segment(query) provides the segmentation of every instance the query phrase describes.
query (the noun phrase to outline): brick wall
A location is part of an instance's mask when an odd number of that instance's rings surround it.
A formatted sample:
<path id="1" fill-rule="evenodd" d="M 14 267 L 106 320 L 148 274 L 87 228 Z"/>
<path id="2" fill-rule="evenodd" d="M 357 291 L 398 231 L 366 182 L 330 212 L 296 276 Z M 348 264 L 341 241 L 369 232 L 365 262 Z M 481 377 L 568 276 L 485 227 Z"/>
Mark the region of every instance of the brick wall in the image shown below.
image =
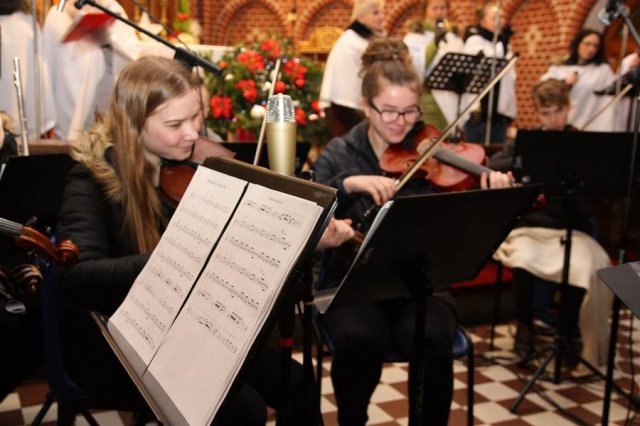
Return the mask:
<path id="1" fill-rule="evenodd" d="M 345 27 L 348 23 L 354 0 L 192 0 L 194 13 L 202 23 L 205 43 L 228 45 L 241 42 L 260 33 L 269 32 L 291 37 L 296 41 L 306 39 L 314 28 L 327 25 Z M 598 0 L 502 0 L 502 6 L 515 31 L 512 41 L 513 49 L 521 54 L 517 67 L 518 76 L 517 97 L 519 115 L 517 124 L 521 127 L 529 127 L 536 124 L 531 108 L 530 97 L 530 87 L 546 69 L 550 62 L 565 54 L 570 40 L 582 27 L 591 9 Z M 424 7 L 422 0 L 387 0 L 385 6 L 386 19 L 385 24 L 390 35 L 401 36 L 405 33 L 404 24 L 409 20 L 422 17 Z M 482 1 L 476 0 L 451 0 L 451 20 L 463 27 L 473 23 L 475 10 Z"/>

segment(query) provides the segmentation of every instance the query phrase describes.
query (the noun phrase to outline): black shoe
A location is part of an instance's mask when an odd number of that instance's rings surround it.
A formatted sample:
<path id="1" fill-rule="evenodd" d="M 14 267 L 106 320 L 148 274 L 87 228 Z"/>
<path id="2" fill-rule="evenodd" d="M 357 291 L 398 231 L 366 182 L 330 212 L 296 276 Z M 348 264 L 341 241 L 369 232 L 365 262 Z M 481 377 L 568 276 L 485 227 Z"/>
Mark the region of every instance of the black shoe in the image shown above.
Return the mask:
<path id="1" fill-rule="evenodd" d="M 518 323 L 516 333 L 513 350 L 516 355 L 523 361 L 527 360 L 533 356 L 534 350 L 534 335 L 531 328 L 521 323 Z"/>

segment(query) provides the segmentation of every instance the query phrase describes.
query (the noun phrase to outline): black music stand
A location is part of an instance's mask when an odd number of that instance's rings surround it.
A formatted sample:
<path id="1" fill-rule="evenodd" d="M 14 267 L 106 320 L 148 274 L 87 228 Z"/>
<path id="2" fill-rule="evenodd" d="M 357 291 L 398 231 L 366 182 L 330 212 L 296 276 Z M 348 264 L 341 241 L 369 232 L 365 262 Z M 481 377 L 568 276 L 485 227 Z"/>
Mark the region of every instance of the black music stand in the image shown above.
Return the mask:
<path id="1" fill-rule="evenodd" d="M 461 105 L 461 100 L 464 93 L 476 94 L 480 93 L 492 78 L 492 66 L 495 61 L 495 74 L 499 73 L 502 68 L 508 63 L 508 59 L 488 57 L 482 54 L 472 55 L 462 53 L 450 52 L 443 56 L 427 78 L 424 83 L 425 87 L 431 89 L 452 91 L 457 94 L 458 98 L 456 115 L 460 115 Z M 455 133 L 459 133 L 457 129 Z"/>
<path id="2" fill-rule="evenodd" d="M 424 350 L 423 344 L 425 309 L 425 299 L 428 289 L 447 286 L 453 282 L 472 279 L 479 271 L 512 228 L 519 214 L 532 205 L 539 192 L 538 184 L 516 188 L 472 191 L 402 197 L 396 198 L 390 208 L 381 210 L 376 219 L 384 216 L 378 224 L 374 223 L 356 258 L 339 287 L 317 292 L 315 303 L 320 312 L 374 302 L 410 294 L 416 300 L 416 324 L 413 354 L 416 365 L 411 368 L 413 375 L 408 381 L 415 384 L 415 392 L 411 392 L 409 420 L 410 425 L 425 424 L 421 404 L 416 401 L 416 395 L 421 394 L 424 384 L 416 372 L 420 371 Z M 389 271 L 407 270 L 416 266 L 423 268 L 427 274 L 414 273 L 410 280 L 403 281 Z"/>
<path id="3" fill-rule="evenodd" d="M 543 183 L 543 194 L 561 198 L 566 215 L 565 220 L 566 232 L 564 241 L 565 245 L 560 293 L 561 300 L 558 324 L 556 328 L 554 343 L 548 346 L 548 354 L 510 407 L 510 412 L 515 412 L 521 402 L 554 357 L 554 383 L 560 383 L 563 357 L 567 339 L 566 306 L 570 264 L 572 236 L 578 198 L 586 198 L 590 201 L 606 198 L 624 197 L 624 187 L 629 171 L 623 166 L 631 155 L 632 147 L 631 135 L 622 133 L 572 132 L 532 130 L 519 132 L 515 144 L 513 170 L 517 178 L 524 182 Z M 580 356 L 579 361 L 593 373 L 603 378 L 603 374 Z"/>

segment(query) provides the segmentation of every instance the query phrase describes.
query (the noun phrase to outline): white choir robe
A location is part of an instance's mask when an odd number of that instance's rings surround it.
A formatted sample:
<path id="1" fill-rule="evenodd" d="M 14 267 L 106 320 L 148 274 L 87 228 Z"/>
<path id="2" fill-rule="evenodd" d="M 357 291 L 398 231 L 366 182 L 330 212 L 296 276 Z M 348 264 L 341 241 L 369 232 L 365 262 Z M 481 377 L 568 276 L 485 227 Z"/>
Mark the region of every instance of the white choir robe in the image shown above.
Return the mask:
<path id="1" fill-rule="evenodd" d="M 412 62 L 421 82 L 427 78 L 445 54 L 451 52 L 458 52 L 462 51 L 463 43 L 461 39 L 451 31 L 447 32 L 444 38 L 439 44 L 437 52 L 428 66 L 426 64 L 426 51 L 427 47 L 434 39 L 436 33 L 427 30 L 423 33 L 408 32 L 402 40 L 408 48 L 411 56 Z M 431 93 L 433 97 L 448 123 L 450 123 L 457 118 L 458 108 L 458 96 L 454 91 L 432 89 Z"/>
<path id="2" fill-rule="evenodd" d="M 627 131 L 633 131 L 633 122 L 635 118 L 633 111 L 636 109 L 631 108 L 632 100 L 635 102 L 635 97 L 630 97 L 626 94 L 620 101 L 616 108 L 618 131 L 622 132 Z M 620 65 L 617 78 L 620 78 L 633 69 L 632 64 L 635 60 L 637 53 L 632 53 L 624 57 Z M 634 93 L 634 89 L 630 89 L 630 93 Z M 625 88 L 622 86 L 621 90 Z"/>
<path id="3" fill-rule="evenodd" d="M 332 103 L 355 109 L 362 109 L 362 94 L 361 90 L 362 78 L 358 75 L 362 66 L 361 57 L 369 44 L 369 40 L 362 37 L 352 30 L 348 29 L 342 33 L 333 46 L 329 54 L 324 70 L 322 83 L 319 98 L 321 108 L 326 108 Z"/>
<path id="4" fill-rule="evenodd" d="M 552 78 L 563 80 L 572 73 L 577 72 L 578 78 L 576 82 L 572 87 L 570 92 L 571 108 L 568 118 L 568 122 L 580 130 L 610 132 L 618 129 L 614 119 L 615 109 L 612 105 L 594 119 L 595 115 L 613 98 L 609 96 L 602 96 L 594 94 L 594 92 L 605 88 L 614 81 L 615 75 L 607 62 L 599 65 L 594 64 L 582 65 L 552 65 L 540 79 L 541 81 Z"/>
<path id="5" fill-rule="evenodd" d="M 116 20 L 104 34 L 104 39 L 99 40 L 89 35 L 75 41 L 63 43 L 62 38 L 72 22 L 72 18 L 65 12 L 58 12 L 56 8 L 51 8 L 46 18 L 43 31 L 45 39 L 44 44 L 46 58 L 49 64 L 52 79 L 55 83 L 54 93 L 57 111 L 56 137 L 67 140 L 77 140 L 81 133 L 93 126 L 95 113 L 99 106 L 105 103 L 106 99 L 98 99 L 99 95 L 105 96 L 110 92 L 117 76 L 115 68 L 109 87 L 101 87 L 101 81 L 107 70 L 102 45 L 108 44 L 113 47 L 113 61 L 119 54 L 131 60 L 136 59 L 140 52 L 124 50 L 118 47 L 130 40 L 138 40 L 132 27 Z M 106 6 L 115 12 L 126 17 L 124 9 L 115 1 L 108 0 Z"/>
<path id="6" fill-rule="evenodd" d="M 500 81 L 500 93 L 497 106 L 497 112 L 505 116 L 515 119 L 517 115 L 517 111 L 515 86 L 517 77 L 515 65 L 506 73 Z M 514 56 L 509 46 L 506 52 L 502 43 L 497 43 L 494 50 L 494 45 L 491 41 L 486 39 L 479 35 L 472 35 L 464 43 L 463 53 L 472 55 L 476 55 L 481 52 L 487 57 L 495 57 L 509 60 Z M 476 94 L 467 94 L 463 96 L 463 101 L 461 106 L 463 109 L 476 98 Z"/>
<path id="7" fill-rule="evenodd" d="M 40 132 L 46 132 L 54 127 L 56 118 L 52 85 L 48 66 L 44 59 L 42 48 L 42 35 L 38 26 L 36 38 L 34 37 L 32 16 L 19 12 L 0 16 L 1 46 L 1 56 L 0 93 L 0 109 L 9 115 L 12 119 L 12 131 L 19 134 L 21 130 L 17 91 L 14 83 L 13 64 L 13 58 L 18 57 L 20 61 L 21 84 L 29 139 L 36 139 L 40 137 L 37 128 L 37 105 L 37 92 L 34 41 L 38 40 L 40 83 L 39 81 L 40 119 Z"/>

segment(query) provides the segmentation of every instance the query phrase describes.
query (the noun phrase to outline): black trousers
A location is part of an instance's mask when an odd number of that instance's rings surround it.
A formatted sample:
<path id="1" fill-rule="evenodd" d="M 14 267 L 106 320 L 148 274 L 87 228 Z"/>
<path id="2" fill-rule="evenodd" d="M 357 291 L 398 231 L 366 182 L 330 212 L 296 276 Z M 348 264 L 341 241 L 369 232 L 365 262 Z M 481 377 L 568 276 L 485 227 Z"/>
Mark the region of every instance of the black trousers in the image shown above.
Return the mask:
<path id="1" fill-rule="evenodd" d="M 415 329 L 415 303 L 408 299 L 394 299 L 373 304 L 357 306 L 327 313 L 322 320 L 333 340 L 335 348 L 331 370 L 331 375 L 338 408 L 338 419 L 341 426 L 366 425 L 368 403 L 380 379 L 385 354 L 392 352 L 399 353 L 410 359 Z M 425 368 L 423 377 L 425 385 L 423 408 L 430 425 L 447 425 L 453 390 L 453 365 L 452 348 L 456 322 L 456 316 L 452 308 L 445 302 L 434 297 L 427 297 L 424 341 L 425 345 Z"/>
<path id="2" fill-rule="evenodd" d="M 533 322 L 535 315 L 534 303 L 536 282 L 542 280 L 524 269 L 518 268 L 514 268 L 512 272 L 514 288 L 516 298 L 517 318 L 518 322 L 529 328 L 533 327 Z M 566 311 L 562 313 L 565 323 L 566 330 L 569 335 L 579 336 L 579 317 L 580 309 L 585 293 L 585 289 L 571 285 L 570 284 L 567 289 L 567 296 Z M 549 300 L 549 308 L 560 308 L 559 300 Z M 557 299 L 560 289 L 561 284 L 557 284 L 557 288 L 555 289 L 553 299 Z"/>

